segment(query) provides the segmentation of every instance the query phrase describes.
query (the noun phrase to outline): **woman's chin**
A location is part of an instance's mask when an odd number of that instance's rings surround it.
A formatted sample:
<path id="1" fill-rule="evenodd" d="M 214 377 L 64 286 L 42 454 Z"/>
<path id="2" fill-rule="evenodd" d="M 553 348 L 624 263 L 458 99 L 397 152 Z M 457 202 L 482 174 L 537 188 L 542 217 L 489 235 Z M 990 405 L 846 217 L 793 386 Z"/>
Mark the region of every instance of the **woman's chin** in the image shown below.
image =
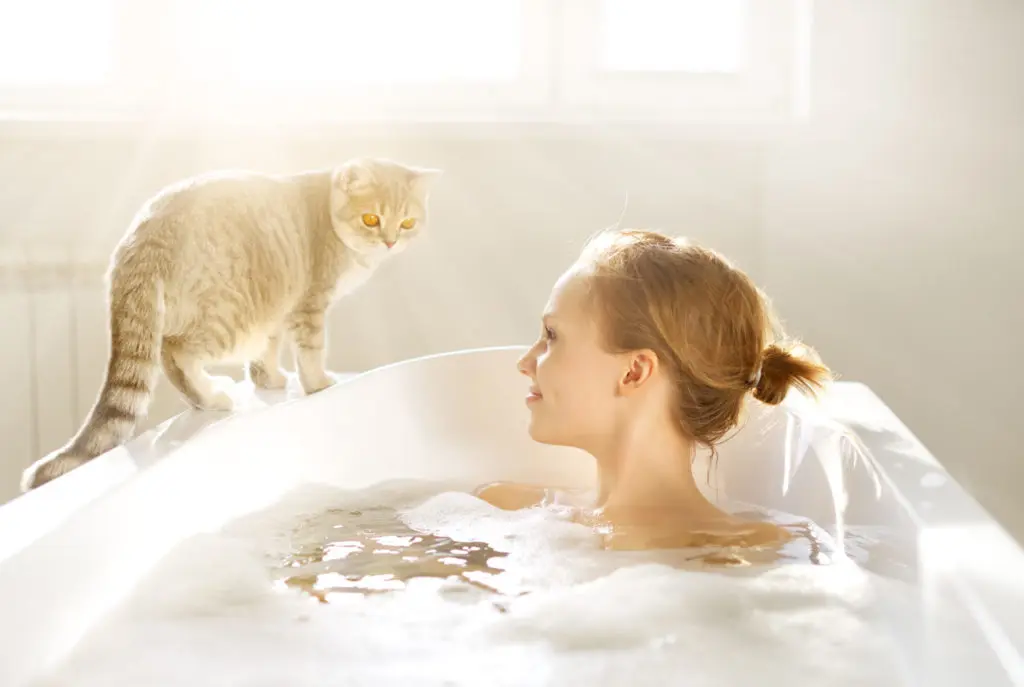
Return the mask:
<path id="1" fill-rule="evenodd" d="M 543 443 L 541 439 L 540 439 L 536 430 L 534 422 L 531 420 L 528 427 L 528 433 L 531 439 L 538 442 Z"/>
<path id="2" fill-rule="evenodd" d="M 544 432 L 542 427 L 539 427 L 535 418 L 531 418 L 528 428 L 528 433 L 531 439 L 539 443 L 543 443 L 545 444 L 550 443 L 546 432 Z"/>
<path id="3" fill-rule="evenodd" d="M 545 427 L 534 418 L 530 421 L 528 432 L 531 439 L 538 443 L 556 446 L 566 445 L 564 441 L 561 441 L 558 433 L 552 432 L 550 428 Z"/>

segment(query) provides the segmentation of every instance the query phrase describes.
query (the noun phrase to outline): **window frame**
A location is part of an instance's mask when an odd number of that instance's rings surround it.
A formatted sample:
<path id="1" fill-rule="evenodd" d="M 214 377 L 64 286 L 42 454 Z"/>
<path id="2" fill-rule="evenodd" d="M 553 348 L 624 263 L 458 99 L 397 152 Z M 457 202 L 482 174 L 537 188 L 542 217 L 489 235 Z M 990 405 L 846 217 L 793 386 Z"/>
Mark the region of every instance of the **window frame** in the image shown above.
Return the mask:
<path id="1" fill-rule="evenodd" d="M 616 71 L 603 68 L 600 55 L 601 3 L 590 0 L 566 0 L 567 21 L 579 29 L 566 34 L 570 43 L 565 50 L 560 92 L 564 109 L 580 116 L 590 113 L 594 118 L 686 121 L 763 120 L 787 119 L 795 114 L 801 97 L 803 62 L 808 57 L 805 42 L 808 38 L 805 30 L 811 9 L 809 0 L 750 0 L 747 30 L 747 53 L 743 70 L 737 73 L 626 70 Z"/>
<path id="2" fill-rule="evenodd" d="M 108 82 L 102 85 L 35 88 L 0 86 L 0 119 L 130 120 L 146 122 L 326 124 L 352 122 L 562 122 L 639 120 L 716 123 L 735 121 L 774 122 L 793 118 L 802 95 L 811 0 L 751 0 L 746 70 L 738 75 L 716 73 L 607 71 L 600 66 L 600 3 L 595 0 L 524 0 L 523 69 L 518 80 L 491 84 L 417 84 L 396 89 L 385 85 L 347 85 L 337 94 L 306 89 L 286 90 L 226 89 L 185 79 L 176 61 L 175 37 L 171 35 L 173 3 L 156 0 L 115 0 L 115 34 L 114 65 Z M 168 87 L 178 97 L 167 99 Z"/>
<path id="3" fill-rule="evenodd" d="M 544 105 L 550 89 L 551 0 L 520 0 L 523 6 L 522 69 L 518 78 L 499 82 L 384 84 L 344 84 L 335 94 L 311 86 L 225 89 L 218 85 L 189 80 L 173 64 L 167 65 L 177 92 L 186 96 L 170 114 L 174 118 L 188 121 L 209 119 L 211 106 L 216 112 L 218 120 L 273 120 L 311 122 L 356 121 L 387 119 L 410 120 L 479 119 L 505 112 L 509 116 L 539 111 Z M 166 112 L 166 102 L 160 105 Z"/>

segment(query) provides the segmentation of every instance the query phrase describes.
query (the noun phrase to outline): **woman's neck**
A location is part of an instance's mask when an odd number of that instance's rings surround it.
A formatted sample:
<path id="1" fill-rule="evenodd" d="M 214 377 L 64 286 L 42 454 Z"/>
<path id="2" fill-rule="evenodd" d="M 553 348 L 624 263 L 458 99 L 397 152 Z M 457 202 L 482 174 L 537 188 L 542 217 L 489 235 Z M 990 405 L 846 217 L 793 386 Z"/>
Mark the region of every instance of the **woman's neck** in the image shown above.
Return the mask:
<path id="1" fill-rule="evenodd" d="M 596 508 L 611 518 L 616 513 L 638 513 L 644 511 L 706 512 L 714 507 L 698 489 L 692 471 L 693 444 L 672 427 L 636 427 L 620 434 L 612 445 L 595 454 L 598 463 L 599 493 Z"/>

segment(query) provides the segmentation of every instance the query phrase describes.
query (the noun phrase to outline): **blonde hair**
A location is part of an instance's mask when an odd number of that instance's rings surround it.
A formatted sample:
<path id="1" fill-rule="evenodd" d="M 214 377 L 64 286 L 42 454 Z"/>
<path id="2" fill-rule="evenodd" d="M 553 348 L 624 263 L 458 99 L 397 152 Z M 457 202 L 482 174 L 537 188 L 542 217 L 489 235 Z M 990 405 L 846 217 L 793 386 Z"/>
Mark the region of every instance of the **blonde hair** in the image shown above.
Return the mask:
<path id="1" fill-rule="evenodd" d="M 811 349 L 795 341 L 775 336 L 780 329 L 767 298 L 747 276 L 716 252 L 683 239 L 643 230 L 610 230 L 600 233 L 586 245 L 577 266 L 590 285 L 591 304 L 597 307 L 607 349 L 617 352 L 651 349 L 676 385 L 676 419 L 688 438 L 711 448 L 739 421 L 745 395 L 752 390 L 754 398 L 771 406 L 782 402 L 793 386 L 813 396 L 832 376 Z"/>

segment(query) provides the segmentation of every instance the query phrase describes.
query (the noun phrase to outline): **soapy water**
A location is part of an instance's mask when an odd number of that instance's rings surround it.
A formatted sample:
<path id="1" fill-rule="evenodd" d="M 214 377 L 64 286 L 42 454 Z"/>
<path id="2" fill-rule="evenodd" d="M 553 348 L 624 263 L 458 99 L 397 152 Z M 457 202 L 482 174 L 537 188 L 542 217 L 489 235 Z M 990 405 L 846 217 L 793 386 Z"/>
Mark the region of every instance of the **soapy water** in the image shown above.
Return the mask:
<path id="1" fill-rule="evenodd" d="M 326 685 L 726 685 L 903 685 L 907 668 L 902 639 L 888 620 L 908 618 L 915 598 L 906 582 L 865 570 L 877 543 L 848 530 L 845 556 L 837 556 L 830 537 L 816 526 L 782 514 L 758 511 L 797 535 L 781 548 L 718 550 L 607 551 L 596 532 L 571 520 L 571 509 L 563 505 L 504 512 L 451 485 L 396 482 L 357 492 L 314 487 L 298 489 L 273 507 L 230 524 L 221 532 L 196 536 L 175 548 L 106 622 L 94 630 L 41 686 L 108 687 Z"/>
<path id="2" fill-rule="evenodd" d="M 430 501 L 426 519 L 422 510 L 413 509 L 402 515 L 392 506 L 376 505 L 357 509 L 333 507 L 302 519 L 292 526 L 288 553 L 272 568 L 279 585 L 300 589 L 326 604 L 338 593 L 352 592 L 367 593 L 404 589 L 411 578 L 428 577 L 448 580 L 448 590 L 470 591 L 469 586 L 499 594 L 525 594 L 533 590 L 520 579 L 525 566 L 508 560 L 517 526 L 530 526 L 521 513 L 507 515 L 494 508 L 482 509 L 479 500 L 463 492 L 449 491 Z M 696 569 L 708 566 L 742 566 L 790 562 L 830 564 L 838 554 L 830 536 L 812 523 L 760 509 L 748 508 L 736 513 L 752 519 L 773 520 L 793 536 L 786 544 L 757 547 L 709 547 L 645 552 L 641 554 L 604 554 L 605 564 L 620 566 L 627 560 L 665 563 L 678 568 Z M 540 517 L 546 529 L 571 517 L 572 508 L 550 506 L 530 516 Z M 584 540 L 597 541 L 597 534 L 577 524 L 570 529 Z M 855 545 L 866 540 L 854 536 L 854 553 L 865 563 L 868 553 Z M 577 494 L 576 502 L 585 502 L 586 494 Z"/>

